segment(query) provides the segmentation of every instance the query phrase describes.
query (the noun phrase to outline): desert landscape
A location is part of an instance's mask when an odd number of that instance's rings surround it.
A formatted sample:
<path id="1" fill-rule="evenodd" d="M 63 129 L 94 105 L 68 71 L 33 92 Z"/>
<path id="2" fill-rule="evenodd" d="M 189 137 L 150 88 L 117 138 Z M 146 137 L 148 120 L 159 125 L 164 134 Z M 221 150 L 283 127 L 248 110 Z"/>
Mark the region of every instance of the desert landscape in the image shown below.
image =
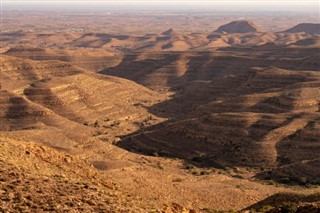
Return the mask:
<path id="1" fill-rule="evenodd" d="M 190 212 L 297 212 L 320 213 L 320 32 L 319 13 L 301 13 L 299 17 L 290 12 L 275 13 L 210 11 L 178 10 L 133 11 L 110 9 L 95 11 L 84 11 L 27 9 L 23 12 L 8 5 L 1 14 L 0 49 L 0 212 Z"/>

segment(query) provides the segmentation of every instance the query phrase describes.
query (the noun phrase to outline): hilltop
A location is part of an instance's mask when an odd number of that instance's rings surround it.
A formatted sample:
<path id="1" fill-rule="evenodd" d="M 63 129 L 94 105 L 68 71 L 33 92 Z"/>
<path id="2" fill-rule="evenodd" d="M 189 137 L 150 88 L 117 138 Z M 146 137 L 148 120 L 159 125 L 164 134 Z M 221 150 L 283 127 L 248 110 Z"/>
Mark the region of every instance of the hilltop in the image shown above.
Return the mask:
<path id="1" fill-rule="evenodd" d="M 310 34 L 320 34 L 320 24 L 316 23 L 303 23 L 299 24 L 285 31 L 286 32 L 292 33 L 303 32 Z"/>
<path id="2" fill-rule="evenodd" d="M 246 20 L 241 20 L 239 21 L 233 21 L 227 24 L 221 26 L 215 31 L 217 32 L 234 33 L 244 33 L 255 32 L 259 32 L 260 30 L 253 22 Z"/>

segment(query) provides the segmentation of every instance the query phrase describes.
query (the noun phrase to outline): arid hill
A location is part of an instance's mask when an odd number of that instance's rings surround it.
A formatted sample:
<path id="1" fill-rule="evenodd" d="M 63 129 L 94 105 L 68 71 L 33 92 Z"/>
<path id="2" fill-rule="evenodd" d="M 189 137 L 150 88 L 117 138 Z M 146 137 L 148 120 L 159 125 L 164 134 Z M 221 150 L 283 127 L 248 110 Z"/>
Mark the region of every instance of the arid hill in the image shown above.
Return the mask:
<path id="1" fill-rule="evenodd" d="M 162 35 L 169 36 L 175 36 L 182 35 L 182 33 L 176 30 L 171 28 L 171 29 L 168 30 L 162 33 Z"/>
<path id="2" fill-rule="evenodd" d="M 85 60 L 85 64 L 90 63 L 91 59 L 95 60 L 94 56 L 99 56 L 103 55 L 108 56 L 125 54 L 131 52 L 181 52 L 189 50 L 195 51 L 203 51 L 225 47 L 236 47 L 241 46 L 245 47 L 260 46 L 288 46 L 296 43 L 302 46 L 308 45 L 310 47 L 319 47 L 319 43 L 315 42 L 311 43 L 306 41 L 320 38 L 316 33 L 318 28 L 316 24 L 302 24 L 283 32 L 262 32 L 253 22 L 245 21 L 234 21 L 228 24 L 222 26 L 212 33 L 186 33 L 171 29 L 158 34 L 147 34 L 143 36 L 110 34 L 104 33 L 46 33 L 24 32 L 20 31 L 12 33 L 1 33 L 1 41 L 7 48 L 11 47 L 14 48 L 6 53 L 11 54 L 28 55 L 39 54 L 39 48 L 49 48 L 45 54 L 40 56 L 47 59 L 46 55 L 59 55 L 61 60 L 69 60 L 71 54 L 73 57 L 78 56 L 78 61 Z M 26 52 L 28 48 L 34 48 L 31 53 Z M 90 56 L 90 60 L 86 60 L 85 57 L 79 58 L 82 56 Z M 91 65 L 86 68 L 92 69 Z M 105 62 L 99 61 L 100 64 Z"/>
<path id="3" fill-rule="evenodd" d="M 258 27 L 253 23 L 250 21 L 245 20 L 242 20 L 238 21 L 233 21 L 227 24 L 221 26 L 215 31 L 217 32 L 234 33 L 243 33 L 258 32 L 260 31 Z"/>
<path id="4" fill-rule="evenodd" d="M 121 60 L 122 56 L 107 50 L 98 49 L 90 48 L 74 48 L 68 49 L 70 48 L 59 49 L 47 47 L 43 47 L 41 48 L 33 46 L 25 45 L 19 45 L 19 46 L 8 48 L 5 52 L 6 55 L 22 58 L 30 59 L 35 60 L 58 60 L 71 63 L 76 66 L 84 68 L 84 69 L 93 71 L 102 69 L 107 67 L 111 67 L 117 65 Z M 113 55 L 112 62 L 110 59 Z"/>
<path id="5" fill-rule="evenodd" d="M 285 31 L 286 32 L 292 33 L 303 32 L 310 34 L 320 34 L 320 24 L 316 23 L 301 23 L 303 24 L 299 24 Z"/>

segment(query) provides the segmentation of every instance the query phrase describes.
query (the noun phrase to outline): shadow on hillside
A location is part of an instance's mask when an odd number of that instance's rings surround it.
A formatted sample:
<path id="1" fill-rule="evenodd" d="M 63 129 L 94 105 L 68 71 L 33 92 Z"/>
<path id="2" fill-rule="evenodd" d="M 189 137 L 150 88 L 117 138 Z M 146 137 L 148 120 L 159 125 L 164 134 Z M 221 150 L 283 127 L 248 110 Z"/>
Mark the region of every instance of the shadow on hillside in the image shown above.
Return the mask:
<path id="1" fill-rule="evenodd" d="M 319 208 L 318 206 L 311 203 L 320 202 L 320 195 L 319 193 L 308 195 L 297 194 L 289 193 L 278 193 L 273 195 L 272 195 L 263 200 L 244 209 L 242 211 L 250 210 L 254 210 L 258 212 L 262 212 L 266 211 L 271 208 L 277 208 L 277 212 L 318 212 Z M 301 205 L 302 203 L 306 203 L 306 205 Z"/>
<path id="2" fill-rule="evenodd" d="M 278 166 L 266 171 L 259 172 L 256 176 L 256 178 L 261 179 L 265 179 L 274 181 L 283 184 L 291 185 L 314 186 L 320 186 L 320 170 L 317 168 L 320 168 L 320 142 L 319 144 L 320 131 L 319 126 L 317 129 L 317 122 L 320 123 L 319 117 L 318 120 L 314 119 L 309 121 L 307 125 L 303 128 L 291 134 L 284 138 L 276 144 L 276 148 L 278 155 L 277 160 Z"/>
<path id="3" fill-rule="evenodd" d="M 188 70 L 180 79 L 180 87 L 171 86 L 176 95 L 171 99 L 147 108 L 151 114 L 161 117 L 170 118 L 166 122 L 142 129 L 134 133 L 123 136 L 117 146 L 132 152 L 147 155 L 182 159 L 186 165 L 193 164 L 199 167 L 213 167 L 217 168 L 234 167 L 268 167 L 274 162 L 269 158 L 268 153 L 277 152 L 281 148 L 276 146 L 276 150 L 266 150 L 262 143 L 265 136 L 271 131 L 287 124 L 294 117 L 290 116 L 282 123 L 273 122 L 268 116 L 264 116 L 249 125 L 245 121 L 229 125 L 223 130 L 219 130 L 228 123 L 215 124 L 218 129 L 210 129 L 210 123 L 205 131 L 209 132 L 209 137 L 203 133 L 205 126 L 200 126 L 206 123 L 206 115 L 235 112 L 240 113 L 252 112 L 257 113 L 283 114 L 291 112 L 293 103 L 287 100 L 286 105 L 282 105 L 278 100 L 282 96 L 263 99 L 259 101 L 254 105 L 240 106 L 235 104 L 246 103 L 244 96 L 267 91 L 280 91 L 298 82 L 302 82 L 306 79 L 301 77 L 296 80 L 284 79 L 266 87 L 247 85 L 247 81 L 256 77 L 254 72 L 247 71 L 252 67 L 264 65 L 269 66 L 279 62 L 250 58 L 241 58 L 233 56 L 214 56 L 210 53 L 194 54 L 189 57 Z M 131 65 L 128 57 L 123 63 L 111 70 L 106 71 L 107 74 L 119 72 L 125 74 L 123 70 Z M 150 65 L 156 61 L 144 60 L 136 62 L 133 70 L 139 70 L 138 67 L 147 65 L 154 66 L 149 72 L 155 67 L 160 67 L 167 63 L 160 65 Z M 262 80 L 258 79 L 257 84 L 269 85 Z M 229 129 L 239 127 L 235 133 Z M 189 135 L 198 131 L 199 136 Z M 280 72 L 279 76 L 274 75 L 276 80 L 282 76 Z M 126 78 L 126 74 L 119 77 Z M 211 104 L 215 101 L 220 103 Z M 197 122 L 191 120 L 196 118 Z M 295 69 L 300 68 L 296 65 Z M 137 76 L 143 73 L 139 72 Z"/>
<path id="4" fill-rule="evenodd" d="M 104 74 L 110 75 L 127 79 L 131 80 L 137 83 L 147 87 L 153 87 L 150 84 L 150 76 L 156 75 L 158 70 L 167 66 L 171 67 L 170 64 L 175 62 L 180 55 L 181 54 L 161 54 L 149 54 L 150 58 L 139 60 L 138 58 L 138 54 L 129 54 L 124 57 L 119 65 L 99 71 L 99 73 Z M 174 84 L 169 82 L 176 82 L 175 75 L 168 75 L 166 81 L 170 86 L 174 86 Z"/>

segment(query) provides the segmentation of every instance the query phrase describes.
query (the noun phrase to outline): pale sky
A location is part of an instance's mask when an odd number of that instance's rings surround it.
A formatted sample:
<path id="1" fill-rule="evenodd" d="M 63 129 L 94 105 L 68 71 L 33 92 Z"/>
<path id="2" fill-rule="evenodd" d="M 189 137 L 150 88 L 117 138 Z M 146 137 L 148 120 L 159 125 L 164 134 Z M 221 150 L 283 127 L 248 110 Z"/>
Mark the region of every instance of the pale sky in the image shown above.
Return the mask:
<path id="1" fill-rule="evenodd" d="M 92 8 L 102 9 L 105 7 L 117 9 L 207 9 L 230 10 L 257 10 L 294 11 L 292 10 L 301 11 L 309 11 L 315 13 L 319 13 L 320 7 L 320 0 L 197 0 L 144 0 L 94 0 L 90 1 L 88 0 L 0 0 L 2 4 L 3 9 L 46 9 L 58 9 L 59 7 L 68 8 L 76 7 L 79 9 L 94 9 Z"/>

